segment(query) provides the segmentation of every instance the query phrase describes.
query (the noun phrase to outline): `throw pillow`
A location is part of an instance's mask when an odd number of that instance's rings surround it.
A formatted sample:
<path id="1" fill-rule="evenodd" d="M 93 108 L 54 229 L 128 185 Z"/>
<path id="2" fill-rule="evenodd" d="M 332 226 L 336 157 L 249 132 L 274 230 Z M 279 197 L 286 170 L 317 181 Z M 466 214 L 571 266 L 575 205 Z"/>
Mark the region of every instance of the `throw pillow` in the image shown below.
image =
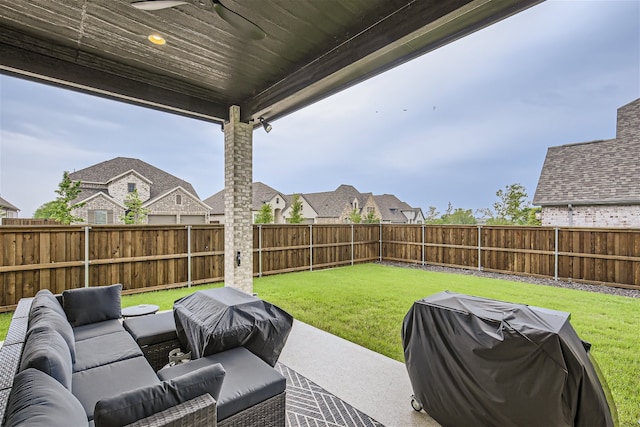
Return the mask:
<path id="1" fill-rule="evenodd" d="M 147 387 L 135 389 L 116 396 L 100 400 L 96 404 L 94 414 L 94 422 L 96 427 L 113 427 L 129 424 L 195 398 L 206 393 L 210 394 L 214 399 L 218 399 L 225 375 L 225 371 L 221 364 L 212 364 L 159 384 Z"/>
<path id="2" fill-rule="evenodd" d="M 113 284 L 115 285 L 86 288 L 81 288 L 63 291 L 62 295 L 64 310 L 69 321 L 74 327 L 106 320 L 121 318 L 121 296 L 122 284 Z"/>
<path id="3" fill-rule="evenodd" d="M 13 386 L 10 393 L 6 410 L 6 418 L 5 427 L 55 427 L 88 426 L 87 416 L 81 404 L 74 395 L 57 381 L 39 370 L 28 368 L 15 376 Z"/>
<path id="4" fill-rule="evenodd" d="M 62 306 L 59 302 L 55 296 L 50 290 L 46 289 L 42 289 L 36 293 L 32 302 L 29 318 L 33 318 L 33 314 L 43 307 L 49 308 L 55 311 L 62 316 L 66 318 L 66 315 Z"/>
<path id="5" fill-rule="evenodd" d="M 68 345 L 72 361 L 75 363 L 76 350 L 75 352 L 75 339 L 73 330 L 65 315 L 58 314 L 55 310 L 47 307 L 41 307 L 40 309 L 34 312 L 29 320 L 29 328 L 26 335 L 27 339 L 32 330 L 40 328 L 49 328 L 59 333 Z"/>
<path id="6" fill-rule="evenodd" d="M 60 334 L 53 330 L 48 328 L 37 328 L 32 330 L 24 345 L 22 358 L 19 371 L 23 371 L 29 368 L 34 368 L 41 371 L 57 380 L 61 384 L 69 390 L 71 390 L 72 384 L 72 365 L 70 352 L 68 346 Z"/>

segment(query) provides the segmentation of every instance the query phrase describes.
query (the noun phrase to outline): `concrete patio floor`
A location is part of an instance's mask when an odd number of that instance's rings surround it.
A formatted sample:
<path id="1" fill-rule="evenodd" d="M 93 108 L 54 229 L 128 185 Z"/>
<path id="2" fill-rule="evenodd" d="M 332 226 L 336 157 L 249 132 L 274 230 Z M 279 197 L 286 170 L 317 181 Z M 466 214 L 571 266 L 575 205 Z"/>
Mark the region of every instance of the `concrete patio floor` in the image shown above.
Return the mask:
<path id="1" fill-rule="evenodd" d="M 412 387 L 404 364 L 313 327 L 300 321 L 295 320 L 290 334 L 279 360 L 281 362 L 371 417 L 388 427 L 428 427 L 440 425 L 424 412 L 418 413 L 411 408 Z"/>

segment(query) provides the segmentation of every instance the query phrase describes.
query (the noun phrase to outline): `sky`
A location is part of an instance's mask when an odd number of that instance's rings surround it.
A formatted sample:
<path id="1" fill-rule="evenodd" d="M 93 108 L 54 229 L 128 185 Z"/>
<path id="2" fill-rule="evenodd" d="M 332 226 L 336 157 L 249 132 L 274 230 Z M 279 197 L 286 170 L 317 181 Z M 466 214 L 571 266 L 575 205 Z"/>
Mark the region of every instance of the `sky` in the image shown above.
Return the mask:
<path id="1" fill-rule="evenodd" d="M 454 208 L 472 209 L 489 208 L 497 201 L 496 191 L 516 182 L 524 186 L 531 202 L 548 147 L 616 137 L 616 109 L 640 97 L 640 0 L 549 0 L 520 13 L 273 122 L 270 134 L 258 128 L 253 137 L 254 162 L 253 181 L 260 181 L 285 194 L 331 191 L 346 183 L 364 193 L 391 194 L 426 213 L 431 205 L 443 214 L 450 202 Z M 0 196 L 19 208 L 21 217 L 29 218 L 40 205 L 53 199 L 64 171 L 76 171 L 119 156 L 137 158 L 191 183 L 202 200 L 224 189 L 224 137 L 218 125 L 1 75 L 0 80 Z"/>

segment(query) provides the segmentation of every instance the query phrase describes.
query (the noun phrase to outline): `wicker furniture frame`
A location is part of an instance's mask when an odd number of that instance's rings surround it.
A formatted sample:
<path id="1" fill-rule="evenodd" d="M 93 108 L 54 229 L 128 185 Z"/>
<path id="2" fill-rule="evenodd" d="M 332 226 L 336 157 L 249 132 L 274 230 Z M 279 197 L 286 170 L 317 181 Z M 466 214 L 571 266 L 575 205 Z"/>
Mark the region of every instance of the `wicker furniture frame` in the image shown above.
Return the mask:
<path id="1" fill-rule="evenodd" d="M 156 372 L 169 363 L 169 359 L 168 359 L 170 351 L 180 347 L 180 342 L 176 339 L 173 340 L 141 347 L 144 356 L 154 370 Z"/>
<path id="2" fill-rule="evenodd" d="M 203 427 L 216 426 L 217 411 L 216 410 L 216 402 L 209 394 L 205 394 L 196 398 L 170 408 L 166 410 L 126 426 L 124 427 Z"/>
<path id="3" fill-rule="evenodd" d="M 218 427 L 244 427 L 248 426 L 257 427 L 284 427 L 286 419 L 286 391 L 277 395 L 218 422 Z"/>

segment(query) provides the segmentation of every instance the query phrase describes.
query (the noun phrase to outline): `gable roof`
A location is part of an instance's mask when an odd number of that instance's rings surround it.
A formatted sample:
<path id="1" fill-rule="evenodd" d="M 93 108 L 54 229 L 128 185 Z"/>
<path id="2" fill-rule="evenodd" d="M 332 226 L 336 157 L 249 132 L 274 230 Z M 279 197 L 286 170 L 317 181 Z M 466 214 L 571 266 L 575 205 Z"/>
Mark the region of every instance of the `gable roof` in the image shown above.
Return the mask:
<path id="1" fill-rule="evenodd" d="M 191 198 L 205 209 L 210 210 L 210 206 L 203 202 L 196 196 L 192 194 L 181 186 L 169 189 L 153 198 L 148 199 L 143 203 L 143 207 L 148 207 L 152 205 L 170 194 L 179 190 L 183 192 L 189 197 Z"/>
<path id="2" fill-rule="evenodd" d="M 372 193 L 360 193 L 354 186 L 342 184 L 336 190 L 332 191 L 313 193 L 306 193 L 302 195 L 317 213 L 319 217 L 339 217 L 343 212 L 346 206 L 351 204 L 356 199 L 360 207 L 364 206 L 368 197 L 370 197 Z"/>
<path id="3" fill-rule="evenodd" d="M 169 190 L 177 187 L 181 187 L 190 193 L 198 197 L 197 193 L 191 184 L 141 160 L 133 158 L 119 157 L 73 172 L 69 174 L 70 180 L 94 183 L 99 183 L 106 184 L 115 178 L 132 171 L 150 181 L 150 198 L 152 199 Z M 83 189 L 80 199 L 85 199 L 85 190 Z"/>
<path id="4" fill-rule="evenodd" d="M 276 195 L 281 194 L 284 199 L 288 201 L 288 198 L 284 195 L 271 187 L 261 182 L 252 182 L 252 189 L 253 194 L 252 199 L 252 209 L 255 211 L 260 210 L 263 204 L 268 202 Z M 224 200 L 225 191 L 224 189 L 207 198 L 203 202 L 211 208 L 211 214 L 224 214 L 225 209 Z"/>
<path id="5" fill-rule="evenodd" d="M 408 204 L 399 200 L 396 196 L 387 194 L 375 196 L 371 193 L 360 193 L 353 185 L 341 184 L 336 190 L 323 192 L 309 193 L 298 193 L 310 206 L 320 218 L 336 218 L 341 216 L 346 208 L 357 200 L 360 210 L 364 207 L 369 198 L 373 197 L 376 204 L 381 211 L 383 221 L 398 223 L 405 223 L 408 219 L 402 212 L 409 211 L 414 213 L 413 218 L 422 210 L 418 208 L 413 208 Z M 253 210 L 259 210 L 263 204 L 269 201 L 276 195 L 281 195 L 285 200 L 288 208 L 291 203 L 295 194 L 286 195 L 260 182 L 253 182 Z M 211 214 L 224 214 L 224 189 L 204 200 L 211 209 Z"/>
<path id="6" fill-rule="evenodd" d="M 116 200 L 108 194 L 106 192 L 102 191 L 91 190 L 89 195 L 88 196 L 83 198 L 83 202 L 88 202 L 93 199 L 95 199 L 102 198 L 115 205 L 124 209 L 126 209 L 126 206 Z M 84 193 L 83 191 L 83 195 L 85 195 Z"/>
<path id="7" fill-rule="evenodd" d="M 0 198 L 0 206 L 1 208 L 5 208 L 11 210 L 19 211 L 19 209 L 15 206 L 10 203 L 6 200 L 1 197 Z"/>
<path id="8" fill-rule="evenodd" d="M 211 208 L 211 214 L 224 214 L 225 208 L 224 201 L 224 197 L 225 191 L 224 189 L 203 200 L 204 203 Z"/>
<path id="9" fill-rule="evenodd" d="M 599 204 L 635 204 L 640 203 L 640 128 L 640 98 L 618 110 L 618 136 L 614 139 L 550 147 L 546 156 L 533 200 L 533 204 L 543 206 Z"/>
<path id="10" fill-rule="evenodd" d="M 381 195 L 374 195 L 374 200 L 382 216 L 381 221 L 385 222 L 400 223 L 405 223 L 408 218 L 403 213 L 403 211 L 407 211 L 416 212 L 421 210 L 418 208 L 414 208 L 398 199 L 395 195 L 385 194 Z"/>

